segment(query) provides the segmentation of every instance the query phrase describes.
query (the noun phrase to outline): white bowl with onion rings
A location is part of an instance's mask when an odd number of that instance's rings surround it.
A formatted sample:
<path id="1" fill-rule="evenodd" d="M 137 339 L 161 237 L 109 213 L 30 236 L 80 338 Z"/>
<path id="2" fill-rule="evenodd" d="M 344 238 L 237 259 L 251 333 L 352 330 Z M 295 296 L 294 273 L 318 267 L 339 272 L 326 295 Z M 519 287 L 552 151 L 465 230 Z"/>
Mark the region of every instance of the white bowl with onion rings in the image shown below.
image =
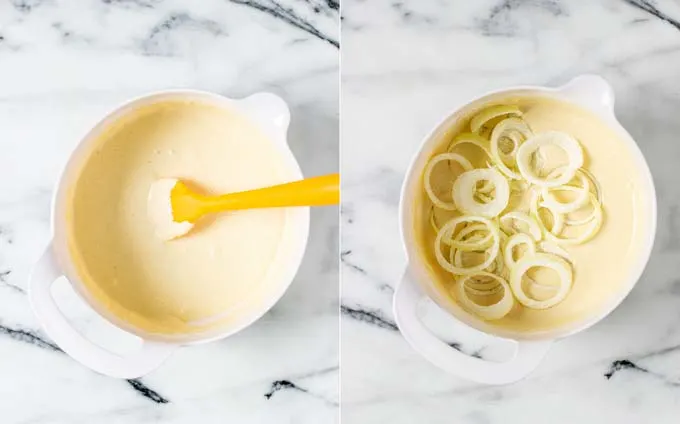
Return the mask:
<path id="1" fill-rule="evenodd" d="M 518 381 L 530 374 L 539 364 L 555 341 L 584 330 L 601 320 L 619 305 L 638 281 L 650 257 L 656 230 L 656 199 L 653 181 L 648 165 L 634 140 L 616 119 L 614 112 L 614 97 L 612 88 L 603 78 L 596 75 L 582 75 L 561 87 L 519 86 L 488 93 L 473 100 L 449 114 L 424 140 L 409 167 L 402 187 L 400 203 L 400 223 L 402 239 L 409 263 L 402 279 L 395 292 L 393 308 L 397 324 L 403 336 L 411 346 L 434 365 L 450 373 L 472 381 L 488 384 L 506 384 Z M 644 239 L 638 249 L 637 262 L 631 266 L 626 281 L 606 299 L 605 305 L 572 325 L 541 332 L 524 334 L 499 328 L 453 304 L 435 287 L 425 261 L 419 254 L 419 242 L 414 226 L 417 194 L 422 190 L 421 177 L 426 171 L 433 152 L 441 142 L 442 135 L 457 121 L 501 97 L 536 95 L 559 100 L 590 112 L 616 134 L 622 143 L 621 148 L 630 152 L 641 176 L 643 188 L 650 200 L 645 206 Z M 516 342 L 515 354 L 504 363 L 471 356 L 453 348 L 432 333 L 423 323 L 418 315 L 418 305 L 427 297 L 458 321 L 484 334 Z M 466 178 L 456 178 L 452 204 L 460 205 L 456 190 L 463 191 L 483 180 L 488 182 L 494 178 L 493 171 L 487 175 L 474 175 L 488 170 L 475 169 L 474 173 L 465 172 Z M 455 161 L 468 170 L 465 157 L 458 157 L 453 153 L 446 153 L 442 160 Z M 552 135 L 553 141 L 569 154 L 569 140 L 559 140 L 558 136 Z M 519 233 L 513 243 L 520 244 L 529 236 Z M 558 174 L 553 180 L 555 186 L 566 183 Z M 439 261 L 448 267 L 447 271 L 457 274 L 454 265 Z M 489 240 L 499 237 L 489 225 Z M 495 197 L 503 202 L 507 194 L 502 190 Z M 523 152 L 531 152 L 533 146 L 525 142 Z M 453 229 L 457 224 L 455 218 L 445 224 Z M 555 271 L 567 273 L 567 267 L 555 266 Z M 580 167 L 583 161 L 575 156 L 570 158 Z M 507 282 L 502 280 L 503 290 L 510 292 Z M 540 143 L 540 135 L 533 137 L 531 143 Z M 485 263 L 477 272 L 482 274 L 489 264 Z M 442 202 L 438 207 L 446 210 L 448 205 Z M 591 194 L 594 209 L 599 205 Z M 498 209 L 491 201 L 487 207 Z M 531 299 L 518 299 L 521 304 Z M 499 212 L 495 210 L 490 215 L 496 216 Z M 497 277 L 493 274 L 486 273 L 488 277 Z M 502 299 L 497 306 L 503 308 Z M 523 176 L 529 172 L 521 169 Z M 559 208 L 559 201 L 552 206 Z M 498 250 L 497 243 L 491 248 Z M 563 277 L 571 279 L 571 274 Z M 535 258 L 542 258 L 538 253 Z"/>

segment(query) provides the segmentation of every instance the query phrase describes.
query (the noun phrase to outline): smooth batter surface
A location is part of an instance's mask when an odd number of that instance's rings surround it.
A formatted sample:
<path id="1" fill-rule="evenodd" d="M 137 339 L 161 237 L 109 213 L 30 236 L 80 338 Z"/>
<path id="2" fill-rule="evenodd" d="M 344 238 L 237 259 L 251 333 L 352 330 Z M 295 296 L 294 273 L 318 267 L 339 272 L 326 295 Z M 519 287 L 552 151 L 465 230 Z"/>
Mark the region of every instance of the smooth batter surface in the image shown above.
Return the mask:
<path id="1" fill-rule="evenodd" d="M 493 104 L 517 104 L 524 113 L 524 117 L 535 133 L 550 130 L 564 131 L 575 137 L 582 145 L 585 157 L 585 167 L 591 171 L 600 183 L 603 195 L 604 224 L 596 237 L 583 245 L 562 247 L 569 252 L 574 264 L 574 286 L 565 301 L 549 309 L 537 310 L 516 306 L 506 317 L 488 323 L 511 331 L 528 332 L 541 332 L 570 325 L 600 311 L 615 293 L 629 283 L 629 275 L 639 256 L 647 219 L 644 215 L 651 194 L 642 192 L 642 176 L 631 153 L 610 128 L 589 112 L 568 103 L 546 97 L 501 98 Z M 455 296 L 452 292 L 453 278 L 437 264 L 433 251 L 435 234 L 428 221 L 431 204 L 424 192 L 418 197 L 415 227 L 421 246 L 421 252 L 436 283 L 436 288 L 455 303 Z M 468 120 L 460 120 L 456 126 L 442 135 L 442 146 L 434 154 L 445 150 L 452 137 L 461 132 L 469 131 Z M 472 147 L 466 151 L 475 159 L 479 159 L 480 151 Z"/>
<path id="2" fill-rule="evenodd" d="M 72 191 L 69 213 L 70 248 L 79 275 L 89 291 L 117 317 L 142 330 L 157 333 L 179 333 L 196 331 L 204 321 L 238 312 L 249 300 L 266 290 L 266 277 L 277 251 L 287 248 L 282 236 L 286 222 L 286 211 L 282 209 L 240 211 L 215 216 L 197 224 L 190 234 L 172 241 L 164 241 L 156 236 L 147 215 L 147 198 L 151 184 L 160 178 L 175 177 L 194 182 L 207 191 L 222 194 L 292 181 L 294 173 L 285 166 L 280 150 L 246 118 L 224 107 L 193 101 L 171 100 L 140 108 L 118 121 L 102 135 L 85 163 Z"/>

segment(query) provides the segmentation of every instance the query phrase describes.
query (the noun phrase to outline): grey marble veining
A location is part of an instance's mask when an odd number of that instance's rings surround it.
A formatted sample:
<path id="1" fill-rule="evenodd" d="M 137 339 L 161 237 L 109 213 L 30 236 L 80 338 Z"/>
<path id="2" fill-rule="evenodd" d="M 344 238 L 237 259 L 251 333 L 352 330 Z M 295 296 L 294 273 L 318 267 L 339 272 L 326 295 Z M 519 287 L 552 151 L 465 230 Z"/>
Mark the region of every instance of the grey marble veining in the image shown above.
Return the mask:
<path id="1" fill-rule="evenodd" d="M 466 423 L 603 423 L 676 422 L 680 412 L 680 297 L 678 273 L 680 269 L 680 189 L 678 185 L 680 86 L 680 4 L 670 1 L 485 0 L 473 2 L 345 0 L 343 6 L 342 110 L 341 114 L 343 190 L 342 221 L 342 375 L 343 423 L 391 422 Z M 592 329 L 557 343 L 533 375 L 518 384 L 502 387 L 480 386 L 442 373 L 412 350 L 395 329 L 390 299 L 405 267 L 397 220 L 398 191 L 408 162 L 429 129 L 459 104 L 487 90 L 517 84 L 558 85 L 581 73 L 599 73 L 609 80 L 615 89 L 617 117 L 636 139 L 651 167 L 659 201 L 658 232 L 652 257 L 640 282 L 619 308 Z M 444 338 L 456 324 L 431 304 L 426 310 L 429 325 L 440 329 Z M 482 356 L 490 353 L 485 344 L 447 338 L 453 347 Z"/>
<path id="2" fill-rule="evenodd" d="M 338 73 L 339 7 L 335 0 L 214 0 L 195 2 L 176 0 L 13 0 L 0 3 L 0 193 L 0 388 L 0 423 L 207 423 L 334 422 L 338 415 L 338 389 L 337 208 L 313 211 L 311 237 L 306 257 L 294 283 L 281 301 L 251 328 L 220 342 L 180 349 L 158 370 L 138 380 L 118 380 L 99 376 L 73 361 L 42 333 L 28 305 L 25 291 L 29 270 L 48 240 L 50 197 L 61 166 L 86 130 L 111 108 L 131 97 L 157 89 L 186 87 L 210 90 L 237 98 L 258 91 L 271 91 L 285 98 L 293 111 L 289 141 L 307 176 L 332 172 L 338 169 Z M 80 330 L 104 346 L 121 348 L 135 344 L 92 314 L 65 284 L 55 287 L 58 302 Z"/>

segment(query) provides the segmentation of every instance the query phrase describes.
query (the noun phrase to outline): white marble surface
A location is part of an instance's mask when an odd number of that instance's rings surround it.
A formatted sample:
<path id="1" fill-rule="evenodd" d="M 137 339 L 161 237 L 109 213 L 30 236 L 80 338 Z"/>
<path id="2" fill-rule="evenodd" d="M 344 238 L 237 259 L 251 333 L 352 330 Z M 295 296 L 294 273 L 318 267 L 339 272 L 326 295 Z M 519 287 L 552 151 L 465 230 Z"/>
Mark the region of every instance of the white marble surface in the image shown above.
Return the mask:
<path id="1" fill-rule="evenodd" d="M 335 1 L 255 0 L 208 0 L 197 2 L 174 0 L 13 0 L 0 2 L 0 302 L 0 422 L 9 424 L 98 423 L 326 423 L 338 420 L 338 368 L 337 207 L 313 211 L 311 240 L 303 267 L 287 294 L 259 323 L 226 341 L 181 349 L 158 370 L 136 382 L 106 378 L 89 371 L 56 349 L 40 330 L 24 295 L 29 268 L 49 239 L 49 198 L 61 166 L 81 135 L 110 108 L 132 96 L 160 88 L 189 87 L 213 90 L 236 98 L 265 89 L 285 97 L 292 109 L 291 144 L 307 175 L 335 172 L 338 166 L 338 6 Z M 57 291 L 63 308 L 84 330 L 107 346 L 120 339 L 100 323 L 64 285 Z"/>
<path id="2" fill-rule="evenodd" d="M 468 424 L 507 423 L 677 423 L 680 415 L 680 189 L 678 184 L 680 89 L 680 5 L 673 1 L 485 0 L 481 1 L 391 0 L 343 0 L 341 116 L 343 191 L 342 224 L 342 255 L 341 386 L 343 423 L 445 423 Z M 481 386 L 446 375 L 417 355 L 397 332 L 391 310 L 392 291 L 404 268 L 405 260 L 400 243 L 397 216 L 399 190 L 405 168 L 425 133 L 457 104 L 486 90 L 519 83 L 559 84 L 583 72 L 601 73 L 613 84 L 617 98 L 616 110 L 620 119 L 637 140 L 651 167 L 659 193 L 659 228 L 652 258 L 637 288 L 613 314 L 592 329 L 556 344 L 533 375 L 518 384 L 502 387 Z M 439 325 L 451 325 L 441 313 L 431 320 Z M 478 350 L 463 340 L 457 340 L 467 352 Z"/>

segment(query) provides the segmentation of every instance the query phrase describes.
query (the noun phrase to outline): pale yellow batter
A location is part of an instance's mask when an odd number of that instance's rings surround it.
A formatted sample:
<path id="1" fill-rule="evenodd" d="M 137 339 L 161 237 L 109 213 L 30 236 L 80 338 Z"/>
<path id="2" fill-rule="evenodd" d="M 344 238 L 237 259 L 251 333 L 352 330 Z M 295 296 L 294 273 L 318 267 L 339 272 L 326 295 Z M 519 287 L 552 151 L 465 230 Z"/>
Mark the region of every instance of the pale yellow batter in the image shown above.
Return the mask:
<path id="1" fill-rule="evenodd" d="M 597 314 L 610 300 L 612 295 L 629 283 L 629 273 L 637 263 L 646 229 L 643 224 L 648 222 L 645 213 L 651 194 L 643 192 L 642 175 L 632 154 L 609 127 L 598 118 L 587 111 L 564 102 L 545 97 L 501 98 L 493 104 L 517 104 L 524 113 L 524 118 L 536 133 L 548 130 L 562 131 L 570 134 L 580 141 L 585 155 L 585 167 L 591 171 L 600 183 L 603 196 L 604 223 L 597 237 L 582 245 L 574 246 L 563 246 L 573 260 L 574 270 L 574 285 L 568 297 L 561 303 L 549 309 L 541 310 L 530 309 L 516 305 L 510 313 L 499 320 L 488 321 L 489 325 L 502 327 L 506 330 L 533 333 L 568 327 L 587 316 Z M 453 281 L 452 275 L 442 269 L 438 264 L 433 254 L 435 234 L 428 221 L 431 204 L 424 191 L 418 196 L 415 227 L 421 246 L 420 250 L 435 281 L 437 289 L 453 302 L 457 302 L 451 288 Z M 469 131 L 468 120 L 464 119 L 441 136 L 441 146 L 434 154 L 444 151 L 453 136 L 461 132 Z M 480 156 L 480 151 L 471 145 L 469 152 L 472 156 Z"/>
<path id="2" fill-rule="evenodd" d="M 103 133 L 86 161 L 74 186 L 68 208 L 70 249 L 79 276 L 89 291 L 114 315 L 128 324 L 148 332 L 169 334 L 199 331 L 206 323 L 223 321 L 234 315 L 257 296 L 272 287 L 266 287 L 267 276 L 275 256 L 288 247 L 283 236 L 287 218 L 285 209 L 270 209 L 239 211 L 216 216 L 199 223 L 190 234 L 172 241 L 165 241 L 154 234 L 154 227 L 147 217 L 147 198 L 151 184 L 160 178 L 175 177 L 194 182 L 203 189 L 220 194 L 245 190 L 292 181 L 295 173 L 286 164 L 279 149 L 249 120 L 235 111 L 219 106 L 196 101 L 170 100 L 140 108 L 118 121 Z"/>

